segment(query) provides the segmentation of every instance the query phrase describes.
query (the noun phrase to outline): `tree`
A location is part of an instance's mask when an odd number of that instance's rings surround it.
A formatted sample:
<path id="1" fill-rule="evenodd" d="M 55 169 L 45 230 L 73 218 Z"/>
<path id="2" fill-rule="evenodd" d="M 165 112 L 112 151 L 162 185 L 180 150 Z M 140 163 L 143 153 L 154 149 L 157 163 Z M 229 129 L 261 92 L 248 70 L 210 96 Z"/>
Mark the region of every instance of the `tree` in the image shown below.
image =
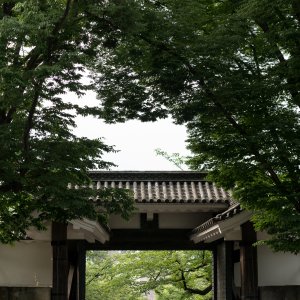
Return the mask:
<path id="1" fill-rule="evenodd" d="M 300 252 L 299 223 L 300 204 L 299 163 L 299 35 L 300 7 L 297 0 L 282 1 L 234 0 L 186 0 L 121 0 L 106 1 L 62 0 L 51 1 L 12 0 L 3 2 L 0 18 L 0 81 L 0 113 L 1 163 L 0 171 L 1 227 L 2 242 L 17 239 L 24 234 L 24 229 L 31 225 L 40 226 L 43 219 L 64 220 L 81 216 L 95 217 L 94 207 L 85 198 L 92 191 L 85 189 L 75 192 L 64 188 L 69 181 L 79 185 L 89 183 L 87 169 L 109 166 L 99 158 L 103 151 L 112 151 L 99 140 L 79 139 L 72 134 L 73 118 L 75 114 L 104 116 L 108 121 L 122 121 L 132 118 L 151 121 L 171 114 L 177 122 L 187 124 L 189 131 L 189 146 L 195 155 L 190 164 L 196 169 L 205 164 L 213 180 L 227 188 L 233 189 L 234 195 L 245 207 L 254 211 L 257 228 L 266 230 L 274 236 L 269 243 L 276 249 Z M 70 90 L 79 95 L 90 89 L 97 90 L 104 107 L 91 108 L 61 100 L 61 95 Z M 117 212 L 127 207 L 130 202 L 115 201 Z M 94 74 L 87 83 L 81 80 L 88 70 Z"/>
<path id="2" fill-rule="evenodd" d="M 98 168 L 107 168 L 113 164 L 101 160 L 102 153 L 113 151 L 112 147 L 105 145 L 102 141 L 76 137 L 71 131 L 75 126 L 74 117 L 79 114 L 84 115 L 95 114 L 96 109 L 89 107 L 84 103 L 77 105 L 72 101 L 68 101 L 61 96 L 67 92 L 72 92 L 79 96 L 91 89 L 91 84 L 84 78 L 88 73 L 87 67 L 96 50 L 105 38 L 108 26 L 102 13 L 103 9 L 103 1 L 89 1 L 57 0 L 53 1 L 10 0 L 2 2 L 0 12 L 0 171 L 0 242 L 10 242 L 24 237 L 26 229 L 31 225 L 42 229 L 44 219 L 60 222 L 83 217 L 96 219 L 110 213 L 122 213 L 126 218 L 133 206 L 131 197 L 126 191 L 112 190 L 97 191 L 87 188 L 91 183 L 87 170 Z M 67 188 L 69 183 L 80 186 L 87 186 L 79 189 Z M 96 23 L 90 12 L 98 16 Z"/>
<path id="3" fill-rule="evenodd" d="M 187 161 L 187 158 L 182 156 L 178 153 L 172 153 L 170 154 L 163 150 L 159 148 L 155 149 L 156 156 L 160 156 L 164 158 L 168 161 L 170 162 L 178 168 L 183 171 Z"/>
<path id="4" fill-rule="evenodd" d="M 102 299 L 145 299 L 145 296 L 151 291 L 155 291 L 156 299 L 160 300 L 169 299 L 211 299 L 211 254 L 206 251 L 127 251 L 123 252 L 89 252 L 87 259 L 87 300 Z"/>
<path id="5" fill-rule="evenodd" d="M 101 48 L 93 64 L 95 84 L 103 103 L 102 114 L 109 123 L 134 118 L 147 121 L 172 115 L 176 122 L 186 124 L 189 132 L 188 147 L 194 154 L 189 164 L 195 169 L 205 166 L 210 173 L 209 177 L 227 189 L 232 189 L 235 198 L 246 208 L 255 212 L 254 219 L 257 228 L 273 235 L 268 243 L 276 250 L 300 252 L 300 177 L 299 166 L 300 132 L 299 115 L 300 97 L 299 93 L 300 33 L 300 6 L 298 1 L 236 0 L 205 0 L 199 1 L 157 0 L 131 1 L 119 1 L 113 13 L 106 16 L 111 28 L 110 43 L 106 48 Z M 128 16 L 130 9 L 123 14 L 121 10 L 127 5 L 135 12 Z M 125 26 L 124 20 L 132 25 Z"/>

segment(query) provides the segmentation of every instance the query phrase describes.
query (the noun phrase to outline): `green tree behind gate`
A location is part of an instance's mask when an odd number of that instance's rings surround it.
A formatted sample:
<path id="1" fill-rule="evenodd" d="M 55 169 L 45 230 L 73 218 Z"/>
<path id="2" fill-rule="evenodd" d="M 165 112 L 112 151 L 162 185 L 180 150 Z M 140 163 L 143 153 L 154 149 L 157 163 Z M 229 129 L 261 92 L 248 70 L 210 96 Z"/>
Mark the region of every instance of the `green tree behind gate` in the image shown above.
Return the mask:
<path id="1" fill-rule="evenodd" d="M 87 274 L 86 278 L 87 298 L 89 300 L 103 299 L 112 300 L 118 299 L 123 300 L 131 300 L 146 299 L 146 295 L 153 291 L 157 300 L 166 300 L 173 299 L 175 300 L 188 299 L 200 300 L 211 299 L 211 256 L 210 252 L 204 251 L 133 251 L 107 252 L 96 251 L 88 253 L 87 260 Z"/>

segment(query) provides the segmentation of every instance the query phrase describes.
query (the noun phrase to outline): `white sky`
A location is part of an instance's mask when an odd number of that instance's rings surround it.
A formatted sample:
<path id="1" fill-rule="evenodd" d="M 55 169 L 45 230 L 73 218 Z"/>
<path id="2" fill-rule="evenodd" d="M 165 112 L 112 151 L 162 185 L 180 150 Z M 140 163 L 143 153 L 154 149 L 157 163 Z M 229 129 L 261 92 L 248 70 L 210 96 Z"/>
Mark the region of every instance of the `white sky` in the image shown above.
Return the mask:
<path id="1" fill-rule="evenodd" d="M 106 154 L 102 158 L 112 162 L 119 166 L 112 168 L 114 170 L 178 170 L 178 168 L 162 157 L 155 154 L 155 149 L 159 148 L 171 154 L 176 152 L 185 155 L 189 154 L 185 147 L 185 141 L 187 136 L 185 127 L 173 124 L 171 119 L 160 120 L 156 122 L 148 122 L 144 123 L 136 120 L 115 124 L 106 124 L 101 120 L 90 117 L 76 117 L 77 128 L 74 132 L 79 136 L 85 136 L 89 138 L 96 138 L 103 137 L 106 144 L 111 145 L 115 145 L 115 149 L 120 151 L 116 153 Z M 93 93 L 88 93 L 87 95 L 75 101 L 81 102 L 95 104 L 96 98 Z M 70 94 L 66 96 L 70 101 L 74 101 L 74 96 Z"/>

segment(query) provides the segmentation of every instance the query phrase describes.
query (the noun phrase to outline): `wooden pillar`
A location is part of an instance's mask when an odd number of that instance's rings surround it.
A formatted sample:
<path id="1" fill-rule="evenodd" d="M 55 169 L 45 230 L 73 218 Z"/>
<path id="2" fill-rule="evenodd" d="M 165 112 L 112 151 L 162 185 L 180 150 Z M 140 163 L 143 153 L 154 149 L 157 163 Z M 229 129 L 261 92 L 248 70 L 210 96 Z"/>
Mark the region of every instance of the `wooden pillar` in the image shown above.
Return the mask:
<path id="1" fill-rule="evenodd" d="M 52 240 L 51 245 L 52 243 L 53 263 L 53 275 L 52 280 L 53 284 L 52 291 L 51 296 L 52 294 L 51 300 L 68 300 L 68 277 L 69 265 L 68 258 L 67 235 L 67 224 L 64 223 L 52 222 Z"/>
<path id="2" fill-rule="evenodd" d="M 216 251 L 214 254 L 215 258 L 214 259 L 214 265 L 216 265 L 214 268 L 215 275 L 214 276 L 215 280 L 214 287 L 214 300 L 233 300 L 233 276 L 234 278 L 233 269 L 233 242 L 226 242 L 224 241 L 216 246 Z"/>
<path id="3" fill-rule="evenodd" d="M 78 261 L 78 242 L 76 241 L 68 241 L 68 255 L 69 265 L 68 286 L 68 296 L 70 300 L 79 300 L 79 285 L 78 280 L 79 282 Z"/>
<path id="4" fill-rule="evenodd" d="M 253 224 L 249 221 L 241 225 L 242 233 L 242 240 L 240 243 L 240 257 L 241 279 L 241 300 L 258 300 L 258 282 L 257 259 L 257 248 L 252 246 L 256 241 L 256 233 L 253 227 Z"/>
<path id="5" fill-rule="evenodd" d="M 70 300 L 78 300 L 85 299 L 85 285 L 86 253 L 84 245 L 84 241 L 80 240 L 74 241 L 68 241 L 69 249 L 69 261 L 70 265 L 69 276 L 69 288 L 70 292 L 69 297 Z"/>
<path id="6" fill-rule="evenodd" d="M 213 300 L 218 300 L 217 295 L 218 297 L 217 283 L 218 279 L 217 272 L 217 248 L 214 248 L 212 252 L 213 256 L 212 265 L 212 271 L 213 269 L 212 276 L 212 286 L 213 296 Z"/>
<path id="7" fill-rule="evenodd" d="M 79 299 L 85 299 L 85 287 L 86 269 L 86 252 L 85 241 L 80 241 L 79 245 L 78 243 L 79 248 L 78 267 L 79 279 L 78 277 L 79 291 Z"/>

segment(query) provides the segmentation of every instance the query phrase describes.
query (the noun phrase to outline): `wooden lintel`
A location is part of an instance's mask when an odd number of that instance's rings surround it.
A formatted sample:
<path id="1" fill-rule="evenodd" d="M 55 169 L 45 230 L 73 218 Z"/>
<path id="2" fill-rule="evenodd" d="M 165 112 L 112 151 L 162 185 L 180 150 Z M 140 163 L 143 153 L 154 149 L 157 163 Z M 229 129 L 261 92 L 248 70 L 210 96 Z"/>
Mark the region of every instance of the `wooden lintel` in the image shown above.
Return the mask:
<path id="1" fill-rule="evenodd" d="M 189 238 L 190 230 L 182 229 L 143 229 L 145 230 L 137 229 L 113 229 L 110 233 L 110 238 L 109 242 L 102 244 L 98 242 L 94 243 L 87 243 L 86 246 L 87 250 L 212 250 L 214 244 L 206 244 L 202 243 L 194 244 Z"/>

